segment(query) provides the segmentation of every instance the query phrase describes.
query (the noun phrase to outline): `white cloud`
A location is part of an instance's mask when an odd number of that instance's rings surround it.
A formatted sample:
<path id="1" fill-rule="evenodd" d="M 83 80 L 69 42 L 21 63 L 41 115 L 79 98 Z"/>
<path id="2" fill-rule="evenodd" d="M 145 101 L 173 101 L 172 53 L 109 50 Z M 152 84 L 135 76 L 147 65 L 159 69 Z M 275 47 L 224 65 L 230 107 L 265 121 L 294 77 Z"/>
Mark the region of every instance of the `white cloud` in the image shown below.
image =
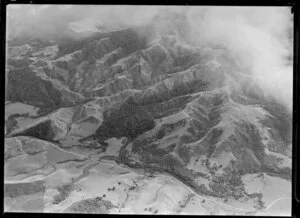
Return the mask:
<path id="1" fill-rule="evenodd" d="M 201 10 L 191 9 L 188 14 L 190 22 L 197 33 L 194 39 L 203 44 L 210 43 L 210 44 L 221 45 L 234 52 L 236 58 L 241 65 L 248 68 L 254 77 L 256 77 L 259 84 L 269 95 L 282 102 L 290 109 L 292 108 L 292 93 L 293 75 L 292 66 L 287 64 L 287 60 L 292 54 L 292 42 L 289 36 L 292 25 L 292 15 L 289 8 L 283 7 L 231 7 L 229 8 L 223 7 L 209 8 L 202 8 Z"/>
<path id="2" fill-rule="evenodd" d="M 201 44 L 220 45 L 232 51 L 240 65 L 248 69 L 257 80 L 262 88 L 270 95 L 284 103 L 291 109 L 292 101 L 292 67 L 287 60 L 292 57 L 292 46 L 291 34 L 293 22 L 292 21 L 292 15 L 289 7 L 197 7 L 191 6 L 187 7 L 169 6 L 171 10 L 186 14 L 189 22 L 195 32 L 192 36 L 193 41 Z M 152 19 L 164 6 L 72 6 L 68 5 L 43 7 L 31 5 L 22 6 L 20 5 L 8 5 L 8 15 L 13 16 L 15 20 L 19 21 L 19 25 L 14 32 L 17 34 L 22 34 L 26 33 L 43 37 L 60 33 L 62 31 L 55 32 L 59 26 L 61 30 L 63 26 L 70 22 L 88 18 L 94 19 L 112 25 L 116 24 L 135 25 L 144 24 Z"/>

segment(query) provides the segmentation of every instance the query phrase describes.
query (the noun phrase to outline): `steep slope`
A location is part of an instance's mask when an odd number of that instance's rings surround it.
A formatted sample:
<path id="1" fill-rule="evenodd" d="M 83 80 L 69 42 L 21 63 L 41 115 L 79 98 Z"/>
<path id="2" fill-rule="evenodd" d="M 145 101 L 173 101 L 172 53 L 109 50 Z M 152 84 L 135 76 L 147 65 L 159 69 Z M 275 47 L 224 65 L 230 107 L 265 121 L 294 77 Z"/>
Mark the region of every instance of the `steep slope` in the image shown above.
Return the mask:
<path id="1" fill-rule="evenodd" d="M 59 43 L 55 48 L 51 45 L 33 46 L 28 44 L 14 47 L 10 52 L 7 90 L 7 100 L 23 102 L 50 110 L 48 114 L 36 118 L 29 126 L 13 128 L 14 122 L 10 122 L 11 130 L 7 136 L 29 136 L 55 142 L 62 147 L 66 147 L 79 153 L 88 147 L 91 155 L 95 147 L 104 145 L 112 138 L 127 138 L 126 143 L 121 147 L 117 163 L 137 169 L 171 175 L 187 185 L 200 194 L 218 198 L 225 202 L 237 200 L 256 200 L 258 207 L 263 208 L 261 193 L 248 192 L 243 181 L 250 174 L 265 173 L 271 176 L 291 180 L 291 115 L 283 106 L 266 96 L 262 90 L 245 70 L 240 68 L 227 50 L 219 48 L 198 47 L 190 43 L 185 36 L 189 30 L 184 16 L 172 13 L 167 16 L 162 14 L 154 18 L 152 23 L 147 25 L 105 32 L 98 32 L 84 39 Z"/>

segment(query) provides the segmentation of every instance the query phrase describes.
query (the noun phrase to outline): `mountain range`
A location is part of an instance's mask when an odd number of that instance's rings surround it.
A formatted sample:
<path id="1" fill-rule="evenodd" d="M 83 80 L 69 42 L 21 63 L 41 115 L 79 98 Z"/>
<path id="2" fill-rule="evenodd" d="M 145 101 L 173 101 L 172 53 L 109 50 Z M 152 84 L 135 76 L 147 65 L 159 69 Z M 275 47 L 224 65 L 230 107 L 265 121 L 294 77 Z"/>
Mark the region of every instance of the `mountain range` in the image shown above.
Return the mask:
<path id="1" fill-rule="evenodd" d="M 31 137 L 53 143 L 64 149 L 74 149 L 79 154 L 81 149 L 88 149 L 92 152 L 95 147 L 107 146 L 107 140 L 114 138 L 126 138 L 125 142 L 115 160 L 118 164 L 149 173 L 158 173 L 172 176 L 199 194 L 227 200 L 256 199 L 261 202 L 262 196 L 258 193 L 248 194 L 241 178 L 248 174 L 261 173 L 291 181 L 291 151 L 292 138 L 291 134 L 292 116 L 286 107 L 265 94 L 263 88 L 258 85 L 254 77 L 245 69 L 240 67 L 228 49 L 214 46 L 196 46 L 188 36 L 191 30 L 185 16 L 174 11 L 156 15 L 149 23 L 132 27 L 119 27 L 112 29 L 102 26 L 80 31 L 94 31 L 81 38 L 52 40 L 32 39 L 13 40 L 8 43 L 7 52 L 7 60 L 6 101 L 27 104 L 38 108 L 37 114 L 12 114 L 6 118 L 6 137 Z M 75 27 L 88 26 L 86 20 L 77 25 L 73 23 L 68 29 L 73 32 Z M 22 125 L 18 122 L 18 118 L 30 119 L 29 123 Z"/>

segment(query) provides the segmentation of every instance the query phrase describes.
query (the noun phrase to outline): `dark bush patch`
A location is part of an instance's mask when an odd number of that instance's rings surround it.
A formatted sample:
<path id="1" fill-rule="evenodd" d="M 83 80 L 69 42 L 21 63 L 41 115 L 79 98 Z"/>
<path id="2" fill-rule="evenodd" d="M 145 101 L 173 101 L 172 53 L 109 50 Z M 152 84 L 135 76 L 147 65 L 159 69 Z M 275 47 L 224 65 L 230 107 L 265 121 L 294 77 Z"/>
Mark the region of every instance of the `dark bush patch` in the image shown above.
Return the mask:
<path id="1" fill-rule="evenodd" d="M 47 121 L 38 124 L 32 127 L 27 129 L 20 133 L 13 135 L 16 136 L 29 136 L 45 140 L 53 141 L 55 134 L 52 128 L 52 121 L 50 120 L 45 120 Z"/>

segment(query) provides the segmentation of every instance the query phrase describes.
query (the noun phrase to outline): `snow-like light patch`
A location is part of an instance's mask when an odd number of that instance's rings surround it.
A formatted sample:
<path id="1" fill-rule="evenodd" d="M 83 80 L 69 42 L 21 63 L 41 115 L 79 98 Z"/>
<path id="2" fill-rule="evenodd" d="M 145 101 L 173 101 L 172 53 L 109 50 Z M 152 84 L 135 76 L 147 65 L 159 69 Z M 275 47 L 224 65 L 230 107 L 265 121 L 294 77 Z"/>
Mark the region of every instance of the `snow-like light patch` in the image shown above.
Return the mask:
<path id="1" fill-rule="evenodd" d="M 230 136 L 234 134 L 236 127 L 235 123 L 238 122 L 244 121 L 246 123 L 250 123 L 257 127 L 261 134 L 265 131 L 263 126 L 261 125 L 260 121 L 264 119 L 266 117 L 271 115 L 266 111 L 264 109 L 257 105 L 245 105 L 237 104 L 231 101 L 229 101 L 225 106 L 224 110 L 221 114 L 222 120 L 214 127 L 218 128 L 222 128 L 224 131 L 218 143 L 219 144 Z"/>
<path id="2" fill-rule="evenodd" d="M 72 120 L 73 116 L 74 116 L 75 112 L 72 108 L 64 108 L 60 109 L 54 113 L 50 115 L 50 119 L 52 120 L 56 127 L 58 127 L 60 130 L 60 136 L 56 136 L 59 137 L 64 136 L 67 132 L 68 126 Z"/>
<path id="3" fill-rule="evenodd" d="M 15 57 L 17 57 L 24 54 L 28 51 L 32 50 L 32 47 L 30 45 L 26 44 L 25 45 L 19 46 L 8 47 L 8 56 Z"/>
<path id="4" fill-rule="evenodd" d="M 18 124 L 17 124 L 19 128 L 25 128 L 29 125 L 35 121 L 35 119 L 23 117 L 17 117 L 16 119 Z"/>
<path id="5" fill-rule="evenodd" d="M 260 211 L 255 214 L 255 215 L 260 216 L 275 216 L 279 217 L 284 216 L 291 217 L 292 213 L 291 212 L 292 204 L 292 200 L 288 198 L 282 198 L 284 199 L 279 199 L 266 210 Z"/>
<path id="6" fill-rule="evenodd" d="M 67 54 L 54 60 L 55 61 L 71 61 L 73 59 L 75 55 L 81 54 L 83 52 L 80 50 L 78 50 L 72 53 Z"/>
<path id="7" fill-rule="evenodd" d="M 187 114 L 182 111 L 181 112 L 165 117 L 164 117 L 160 119 L 155 119 L 155 124 L 157 125 L 161 125 L 170 123 L 174 123 L 184 119 L 188 117 Z"/>
<path id="8" fill-rule="evenodd" d="M 104 24 L 101 21 L 93 19 L 87 18 L 82 20 L 81 20 L 77 22 L 73 22 L 69 23 L 69 28 L 76 32 L 80 33 L 83 32 L 101 32 L 97 29 L 97 25 Z"/>
<path id="9" fill-rule="evenodd" d="M 106 54 L 99 60 L 100 59 L 96 60 L 96 64 L 101 64 L 99 65 L 105 64 L 106 61 L 111 57 L 115 55 L 116 55 L 122 51 L 122 48 L 120 47 Z M 101 42 L 102 41 L 98 42 L 101 43 Z"/>
<path id="10" fill-rule="evenodd" d="M 287 157 L 288 156 L 283 155 L 283 154 L 270 151 L 267 149 L 265 149 L 267 155 L 269 155 L 276 156 L 274 157 L 281 159 L 278 162 L 277 166 L 283 168 L 287 167 L 291 168 L 292 166 L 292 159 Z"/>
<path id="11" fill-rule="evenodd" d="M 119 151 L 120 149 L 123 145 L 123 140 L 124 138 L 119 139 L 115 138 L 111 138 L 105 141 L 110 144 L 109 145 L 108 147 L 107 147 L 105 152 L 103 153 L 101 153 L 101 155 L 106 156 L 106 155 L 111 156 L 117 156 L 119 155 Z"/>
<path id="12" fill-rule="evenodd" d="M 222 166 L 217 172 L 217 173 L 221 173 L 223 172 L 223 168 L 225 168 L 229 165 L 231 161 L 235 161 L 236 159 L 232 152 L 228 152 L 222 151 L 223 152 L 216 157 L 212 158 L 209 159 L 210 166 L 214 166 L 214 165 L 218 166 L 222 165 Z"/>
<path id="13" fill-rule="evenodd" d="M 8 116 L 14 114 L 24 114 L 28 113 L 28 114 L 33 116 L 36 115 L 39 108 L 26 104 L 20 103 L 9 103 L 5 105 L 5 120 L 7 120 Z"/>
<path id="14" fill-rule="evenodd" d="M 56 45 L 52 46 L 48 46 L 44 48 L 40 51 L 36 52 L 31 55 L 36 56 L 42 55 L 42 54 L 46 56 L 50 56 L 50 58 L 55 58 L 55 57 L 57 54 L 59 50 L 58 46 Z"/>
<path id="15" fill-rule="evenodd" d="M 194 156 L 190 159 L 190 163 L 186 166 L 187 169 L 195 172 L 201 172 L 199 173 L 209 174 L 209 172 L 206 166 L 205 165 L 206 157 L 203 155 L 199 156 Z M 195 160 L 198 159 L 198 161 Z"/>
<path id="16" fill-rule="evenodd" d="M 94 133 L 98 128 L 101 124 L 102 119 L 101 121 L 97 116 L 91 115 L 77 122 L 72 124 L 72 127 L 68 134 L 68 136 L 76 136 L 81 138 L 84 137 L 88 136 Z"/>
<path id="17" fill-rule="evenodd" d="M 276 200 L 280 198 L 291 198 L 291 181 L 285 180 L 278 177 L 268 176 L 270 175 L 264 174 L 247 174 L 243 176 L 242 175 L 242 180 L 245 185 L 245 189 L 247 193 L 262 193 L 263 195 L 262 200 L 265 204 L 265 206 L 267 206 Z"/>

